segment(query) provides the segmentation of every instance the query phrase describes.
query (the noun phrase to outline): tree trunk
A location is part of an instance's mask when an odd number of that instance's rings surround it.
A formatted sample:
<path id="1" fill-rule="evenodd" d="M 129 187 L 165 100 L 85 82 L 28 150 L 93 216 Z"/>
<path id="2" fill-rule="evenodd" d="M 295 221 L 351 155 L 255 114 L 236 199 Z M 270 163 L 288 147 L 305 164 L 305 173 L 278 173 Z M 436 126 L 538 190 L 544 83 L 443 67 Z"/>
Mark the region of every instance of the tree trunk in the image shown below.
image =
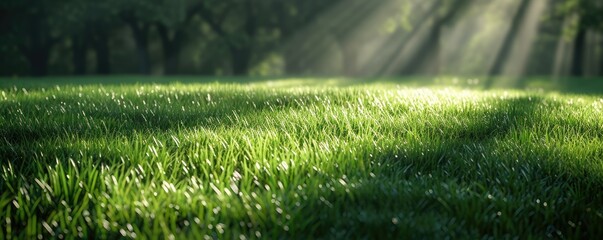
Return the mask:
<path id="1" fill-rule="evenodd" d="M 232 73 L 235 75 L 247 75 L 251 64 L 252 52 L 255 43 L 255 39 L 258 28 L 256 21 L 257 20 L 255 12 L 254 12 L 252 0 L 247 0 L 245 3 L 246 15 L 245 24 L 243 30 L 247 35 L 245 40 L 241 42 L 234 42 L 230 40 L 232 36 L 222 27 L 221 23 L 212 11 L 200 5 L 199 11 L 200 15 L 208 24 L 211 29 L 219 36 L 223 39 L 229 49 L 231 55 Z"/>
<path id="2" fill-rule="evenodd" d="M 28 61 L 29 61 L 32 72 L 33 75 L 38 77 L 41 76 L 46 76 L 48 73 L 48 63 L 50 52 L 51 51 L 47 48 L 41 48 L 30 52 L 27 57 Z"/>
<path id="3" fill-rule="evenodd" d="M 600 53 L 601 55 L 599 57 L 599 76 L 603 76 L 603 42 L 603 38 L 600 39 L 601 42 L 599 43 L 600 49 Z"/>
<path id="4" fill-rule="evenodd" d="M 164 44 L 164 70 L 166 75 L 171 75 L 178 74 L 179 70 L 179 47 L 178 47 L 173 43 L 172 43 L 165 46 Z"/>
<path id="5" fill-rule="evenodd" d="M 86 74 L 87 60 L 86 54 L 87 52 L 87 43 L 84 37 L 80 36 L 80 34 L 74 34 L 72 37 L 72 62 L 74 69 L 74 75 L 82 75 Z"/>
<path id="6" fill-rule="evenodd" d="M 44 14 L 32 20 L 29 25 L 29 45 L 23 42 L 18 46 L 20 50 L 25 56 L 29 64 L 32 75 L 37 76 L 44 76 L 48 74 L 48 64 L 51 49 L 58 40 L 51 37 L 48 29 L 43 26 L 42 27 Z"/>
<path id="7" fill-rule="evenodd" d="M 233 55 L 233 73 L 236 75 L 247 75 L 249 72 L 251 64 L 252 53 L 252 49 L 255 44 L 255 39 L 258 28 L 257 21 L 257 16 L 255 11 L 254 6 L 253 0 L 249 0 L 245 1 L 247 13 L 246 11 L 245 31 L 247 35 L 247 40 L 240 46 L 235 48 Z"/>
<path id="8" fill-rule="evenodd" d="M 136 45 L 136 50 L 138 59 L 139 67 L 139 74 L 150 75 L 150 56 L 148 50 L 149 41 L 148 40 L 148 36 L 149 26 L 145 23 L 139 23 L 135 21 L 128 21 L 131 28 Z"/>
<path id="9" fill-rule="evenodd" d="M 572 76 L 584 76 L 584 54 L 586 37 L 587 31 L 583 27 L 579 26 L 579 29 L 575 37 L 573 45 L 573 53 L 571 71 Z"/>
<path id="10" fill-rule="evenodd" d="M 252 50 L 247 47 L 237 47 L 231 46 L 230 48 L 232 59 L 232 67 L 233 75 L 247 75 L 249 70 L 251 58 L 251 51 Z"/>
<path id="11" fill-rule="evenodd" d="M 96 68 L 97 74 L 101 75 L 105 75 L 110 74 L 111 70 L 110 59 L 110 55 L 109 40 L 108 33 L 104 31 L 98 31 L 94 43 L 94 49 L 96 53 L 96 57 L 97 61 L 96 62 L 97 66 Z"/>
<path id="12" fill-rule="evenodd" d="M 146 40 L 138 42 L 137 47 L 137 54 L 139 61 L 139 72 L 140 74 L 149 75 L 150 73 L 150 58 L 147 48 L 148 50 L 148 42 L 149 41 Z"/>
<path id="13" fill-rule="evenodd" d="M 162 24 L 157 24 L 157 29 L 161 40 L 163 53 L 164 74 L 169 75 L 177 74 L 178 72 L 181 46 L 183 35 L 183 31 L 179 29 L 175 30 L 172 36 L 170 36 L 170 32 L 166 26 Z"/>

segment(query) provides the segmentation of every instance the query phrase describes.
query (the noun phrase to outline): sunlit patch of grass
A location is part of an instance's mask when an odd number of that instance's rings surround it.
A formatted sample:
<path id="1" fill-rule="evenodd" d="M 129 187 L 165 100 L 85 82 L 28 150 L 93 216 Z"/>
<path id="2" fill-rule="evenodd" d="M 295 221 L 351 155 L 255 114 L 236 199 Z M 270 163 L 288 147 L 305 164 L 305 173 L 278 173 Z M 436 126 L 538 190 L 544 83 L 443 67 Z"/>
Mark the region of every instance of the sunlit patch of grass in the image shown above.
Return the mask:
<path id="1" fill-rule="evenodd" d="M 485 91 L 440 87 L 410 88 L 386 82 L 345 85 L 335 78 L 324 85 L 299 80 L 246 84 L 199 83 L 99 85 L 72 85 L 7 87 L 0 90 L 0 219 L 0 235 L 21 238 L 78 236 L 103 238 L 126 237 L 262 238 L 293 237 L 307 238 L 394 237 L 451 237 L 503 236 L 577 238 L 599 236 L 603 220 L 603 99 L 597 95 L 569 95 L 519 91 Z"/>

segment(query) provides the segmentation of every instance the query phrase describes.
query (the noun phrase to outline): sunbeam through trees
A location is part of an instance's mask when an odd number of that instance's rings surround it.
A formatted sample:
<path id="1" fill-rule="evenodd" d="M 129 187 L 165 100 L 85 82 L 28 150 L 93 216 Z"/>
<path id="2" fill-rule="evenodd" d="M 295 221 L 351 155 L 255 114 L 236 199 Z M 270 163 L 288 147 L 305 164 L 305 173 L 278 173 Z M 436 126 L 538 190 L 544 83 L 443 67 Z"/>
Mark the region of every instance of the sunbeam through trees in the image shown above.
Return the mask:
<path id="1" fill-rule="evenodd" d="M 359 77 L 415 75 L 496 76 L 593 76 L 603 74 L 602 2 L 592 0 L 550 0 L 534 1 L 512 0 L 385 0 L 381 1 L 337 0 L 324 1 L 260 0 L 195 1 L 191 0 L 106 0 L 102 1 L 70 0 L 48 2 L 7 0 L 0 4 L 2 33 L 1 73 L 8 76 L 29 75 L 139 74 L 168 75 L 180 74 L 277 76 L 281 75 L 322 75 Z"/>

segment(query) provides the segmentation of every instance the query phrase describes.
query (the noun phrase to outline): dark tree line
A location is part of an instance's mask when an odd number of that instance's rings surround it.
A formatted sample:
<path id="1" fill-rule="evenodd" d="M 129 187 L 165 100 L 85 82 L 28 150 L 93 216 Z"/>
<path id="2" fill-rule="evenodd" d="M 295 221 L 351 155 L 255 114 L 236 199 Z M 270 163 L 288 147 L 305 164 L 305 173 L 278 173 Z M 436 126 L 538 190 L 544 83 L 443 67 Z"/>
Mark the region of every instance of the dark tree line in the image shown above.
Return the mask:
<path id="1" fill-rule="evenodd" d="M 93 73 L 88 70 L 91 59 L 95 64 L 93 74 L 112 74 L 113 65 L 120 64 L 111 61 L 112 51 L 124 51 L 123 46 L 112 46 L 111 41 L 119 34 L 129 33 L 131 40 L 134 44 L 135 54 L 128 60 L 137 62 L 137 72 L 141 74 L 150 74 L 153 66 L 152 45 L 158 43 L 161 49 L 159 58 L 164 74 L 180 74 L 182 49 L 188 45 L 201 44 L 212 45 L 213 49 L 209 48 L 205 62 L 222 62 L 231 74 L 240 75 L 247 74 L 252 64 L 268 52 L 277 50 L 279 40 L 284 39 L 298 28 L 310 21 L 312 16 L 336 1 L 266 0 L 66 0 L 50 1 L 28 0 L 7 0 L 0 3 L 1 22 L 2 66 L 21 65 L 21 68 L 4 68 L 2 74 L 27 73 L 37 76 L 48 75 L 51 50 L 61 47 L 68 49 L 63 52 L 71 55 L 72 73 L 77 75 Z M 209 58 L 221 55 L 215 59 Z"/>
<path id="2" fill-rule="evenodd" d="M 352 76 L 368 72 L 379 75 L 389 72 L 396 74 L 440 74 L 441 47 L 444 29 L 455 24 L 470 6 L 490 1 L 470 0 L 436 0 L 428 1 L 394 0 L 392 6 L 403 6 L 410 20 L 406 30 L 399 28 L 389 35 L 381 49 L 376 49 L 364 64 L 360 64 L 363 48 L 375 33 L 359 34 L 355 29 L 368 19 L 380 14 L 380 1 L 337 0 L 58 0 L 52 1 L 30 0 L 5 0 L 0 3 L 0 74 L 5 75 L 96 74 L 130 73 L 151 74 L 159 68 L 161 74 L 218 74 L 247 75 L 255 66 L 276 53 L 280 56 L 285 74 L 303 74 L 312 56 L 321 54 L 320 41 L 296 41 L 302 51 L 287 51 L 282 47 L 303 29 L 320 19 L 325 19 L 323 37 L 331 39 L 341 55 L 341 73 Z M 572 22 L 563 31 L 552 33 L 558 38 L 569 38 L 572 43 L 571 75 L 584 76 L 585 57 L 589 32 L 603 32 L 603 2 L 596 0 L 546 0 L 550 6 L 546 21 L 561 27 L 564 22 Z M 488 74 L 500 75 L 513 45 L 519 28 L 526 14 L 530 0 L 517 0 L 517 10 L 509 20 L 510 28 L 505 32 L 501 47 Z M 413 37 L 420 34 L 422 28 L 425 36 L 400 63 L 400 52 L 407 48 Z M 347 11 L 327 11 L 335 6 L 348 8 Z M 299 57 L 300 52 L 309 56 Z M 324 16 L 326 12 L 334 16 Z M 412 15 L 419 12 L 424 15 Z"/>

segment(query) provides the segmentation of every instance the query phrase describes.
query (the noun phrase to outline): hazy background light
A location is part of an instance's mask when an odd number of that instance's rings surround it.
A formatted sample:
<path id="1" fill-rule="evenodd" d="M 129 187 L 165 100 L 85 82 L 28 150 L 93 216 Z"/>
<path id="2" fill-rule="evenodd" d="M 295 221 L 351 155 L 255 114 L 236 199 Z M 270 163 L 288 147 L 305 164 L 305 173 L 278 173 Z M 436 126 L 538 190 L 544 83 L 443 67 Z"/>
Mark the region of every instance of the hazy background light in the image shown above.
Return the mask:
<path id="1" fill-rule="evenodd" d="M 557 46 L 555 52 L 555 58 L 552 75 L 557 81 L 560 76 L 565 75 L 569 73 L 569 62 L 570 58 L 567 56 L 571 56 L 572 52 L 570 41 L 565 38 L 561 37 L 557 41 Z M 570 26 L 572 19 L 570 18 L 566 18 L 563 23 L 562 28 L 566 28 Z"/>
<path id="2" fill-rule="evenodd" d="M 51 4 L 33 1 L 6 0 L 0 7 L 0 12 L 6 12 L 0 23 L 3 33 L 1 37 L 0 74 L 7 76 L 32 75 L 130 74 L 155 75 L 212 75 L 373 77 L 440 76 L 479 77 L 487 87 L 519 87 L 524 76 L 551 76 L 555 79 L 571 76 L 591 76 L 603 74 L 603 2 L 592 0 L 334 0 L 327 1 L 311 0 L 224 0 L 220 1 L 158 0 L 151 2 L 141 0 L 73 1 L 61 1 Z M 38 31 L 29 30 L 34 25 Z"/>
<path id="3" fill-rule="evenodd" d="M 535 40 L 542 15 L 546 7 L 546 1 L 542 0 L 543 1 L 529 1 L 525 15 L 517 17 L 522 17 L 519 24 L 519 28 L 516 35 L 511 37 L 513 41 L 511 48 L 506 60 L 504 62 L 504 66 L 501 73 L 499 74 L 510 77 L 507 81 L 497 83 L 493 86 L 512 87 L 517 86 L 520 77 L 524 75 L 528 60 L 532 52 L 532 46 Z M 507 51 L 508 49 L 503 50 Z"/>
<path id="4" fill-rule="evenodd" d="M 416 75 L 487 75 L 491 73 L 495 59 L 505 51 L 500 68 L 495 74 L 518 78 L 523 75 L 534 43 L 537 36 L 539 24 L 547 7 L 547 1 L 531 1 L 527 2 L 506 0 L 482 1 L 452 1 L 446 6 L 446 1 L 431 0 L 423 1 L 403 1 L 399 0 L 373 1 L 349 0 L 334 6 L 289 40 L 284 51 L 294 56 L 292 62 L 298 64 L 309 73 L 325 71 L 321 67 L 327 67 L 331 71 L 350 76 L 388 76 L 405 74 Z M 515 16 L 518 27 L 511 32 L 511 21 Z M 502 49 L 504 39 L 510 40 L 508 49 Z M 518 13 L 521 4 L 526 4 L 524 12 Z"/>

